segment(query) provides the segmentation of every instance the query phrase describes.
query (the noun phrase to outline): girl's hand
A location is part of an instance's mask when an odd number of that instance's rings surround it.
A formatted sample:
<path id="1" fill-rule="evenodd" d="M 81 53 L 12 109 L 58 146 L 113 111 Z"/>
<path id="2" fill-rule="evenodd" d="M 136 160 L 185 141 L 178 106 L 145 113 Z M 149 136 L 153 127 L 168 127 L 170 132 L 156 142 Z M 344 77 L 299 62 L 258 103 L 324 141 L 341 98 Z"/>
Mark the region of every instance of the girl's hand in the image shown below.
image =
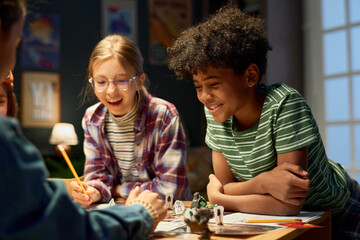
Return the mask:
<path id="1" fill-rule="evenodd" d="M 137 186 L 132 190 L 131 190 L 126 201 L 125 205 L 127 205 L 128 206 L 131 201 L 135 199 L 135 198 L 139 196 L 140 192 L 140 188 L 141 187 Z"/>
<path id="2" fill-rule="evenodd" d="M 83 182 L 82 183 L 88 195 L 86 195 L 81 187 L 78 183 L 77 181 L 72 181 L 70 182 L 70 186 L 72 189 L 72 195 L 73 199 L 81 205 L 86 207 L 93 203 L 97 202 L 101 199 L 101 195 L 99 191 L 96 188 L 89 186 Z"/>

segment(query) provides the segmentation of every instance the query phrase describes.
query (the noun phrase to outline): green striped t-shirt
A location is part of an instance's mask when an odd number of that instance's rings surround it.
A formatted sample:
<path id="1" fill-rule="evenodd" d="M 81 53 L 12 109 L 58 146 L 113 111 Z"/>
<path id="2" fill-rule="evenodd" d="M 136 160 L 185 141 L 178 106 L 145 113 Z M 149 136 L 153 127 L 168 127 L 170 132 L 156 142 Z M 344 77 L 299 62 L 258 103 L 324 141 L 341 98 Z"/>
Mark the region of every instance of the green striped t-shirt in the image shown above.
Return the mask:
<path id="1" fill-rule="evenodd" d="M 315 207 L 331 207 L 333 213 L 338 212 L 344 205 L 348 198 L 349 194 L 346 183 L 345 172 L 340 166 L 328 159 L 321 138 L 316 122 L 313 117 L 310 109 L 301 95 L 294 89 L 284 84 L 275 84 L 273 85 L 262 85 L 266 90 L 266 96 L 259 121 L 249 129 L 242 131 L 237 131 L 235 122 L 232 117 L 221 123 L 216 122 L 209 111 L 205 107 L 205 113 L 207 121 L 207 128 L 205 141 L 208 146 L 215 151 L 223 153 L 231 170 L 238 181 L 245 181 L 250 179 L 265 171 L 269 171 L 277 166 L 277 154 L 289 152 L 308 146 L 308 169 L 311 186 L 304 206 Z"/>

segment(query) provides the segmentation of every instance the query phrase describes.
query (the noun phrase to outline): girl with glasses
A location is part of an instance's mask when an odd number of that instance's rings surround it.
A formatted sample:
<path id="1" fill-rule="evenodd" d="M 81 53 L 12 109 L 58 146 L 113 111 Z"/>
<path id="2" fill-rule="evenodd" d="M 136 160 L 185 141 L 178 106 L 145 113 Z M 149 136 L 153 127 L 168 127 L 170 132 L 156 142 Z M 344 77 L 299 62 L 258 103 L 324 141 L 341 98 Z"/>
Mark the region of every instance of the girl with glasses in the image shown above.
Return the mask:
<path id="1" fill-rule="evenodd" d="M 95 95 L 99 102 L 87 109 L 82 122 L 85 136 L 84 145 L 85 161 L 84 178 L 85 186 L 88 196 L 82 192 L 81 188 L 75 181 L 71 183 L 73 189 L 72 194 L 75 200 L 83 206 L 87 206 L 95 202 L 107 202 L 113 197 L 127 198 L 131 190 L 137 186 L 142 190 L 148 189 L 159 194 L 163 199 L 167 193 L 173 194 L 174 199 L 187 200 L 191 199 L 185 168 L 185 135 L 177 110 L 174 105 L 164 100 L 151 96 L 144 86 L 146 77 L 143 71 L 143 60 L 140 52 L 136 45 L 128 38 L 118 35 L 111 35 L 98 42 L 90 58 L 88 69 L 89 82 L 86 87 L 85 98 Z"/>
<path id="2" fill-rule="evenodd" d="M 0 221 L 0 239 L 41 239 L 94 240 L 99 239 L 103 240 L 120 239 L 145 239 L 147 234 L 166 216 L 166 209 L 157 194 L 147 190 L 140 193 L 138 186 L 130 193 L 125 206 L 117 205 L 100 210 L 94 210 L 88 211 L 71 200 L 63 183 L 59 181 L 47 181 L 48 173 L 40 152 L 32 143 L 28 141 L 22 132 L 21 127 L 17 119 L 0 115 L 0 166 L 0 196 L 1 200 L 0 209 L 1 214 Z M 12 82 L 9 76 L 9 70 L 13 69 L 16 61 L 16 49 L 21 39 L 26 11 L 26 5 L 25 0 L 0 0 L 0 84 L 4 84 L 11 89 Z"/>

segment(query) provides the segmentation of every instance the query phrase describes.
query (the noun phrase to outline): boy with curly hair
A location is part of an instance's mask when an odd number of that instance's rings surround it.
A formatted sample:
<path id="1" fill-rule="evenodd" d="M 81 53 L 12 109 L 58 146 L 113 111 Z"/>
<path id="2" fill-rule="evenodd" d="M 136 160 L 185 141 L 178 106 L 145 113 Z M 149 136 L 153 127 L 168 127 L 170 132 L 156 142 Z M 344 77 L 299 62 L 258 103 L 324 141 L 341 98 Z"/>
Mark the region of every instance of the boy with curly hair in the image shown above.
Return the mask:
<path id="1" fill-rule="evenodd" d="M 360 191 L 359 184 L 351 178 L 340 165 L 328 159 L 316 122 L 304 98 L 294 89 L 284 84 L 265 85 L 260 83 L 261 78 L 266 71 L 267 53 L 270 48 L 262 20 L 245 14 L 232 4 L 228 4 L 204 22 L 183 32 L 169 49 L 169 68 L 182 78 L 193 79 L 198 99 L 203 103 L 207 122 L 207 128 L 205 142 L 212 150 L 212 158 L 215 175 L 210 175 L 207 193 L 211 203 L 222 205 L 228 210 L 261 214 L 282 215 L 297 215 L 302 208 L 331 207 L 332 214 L 333 238 L 360 238 Z"/>

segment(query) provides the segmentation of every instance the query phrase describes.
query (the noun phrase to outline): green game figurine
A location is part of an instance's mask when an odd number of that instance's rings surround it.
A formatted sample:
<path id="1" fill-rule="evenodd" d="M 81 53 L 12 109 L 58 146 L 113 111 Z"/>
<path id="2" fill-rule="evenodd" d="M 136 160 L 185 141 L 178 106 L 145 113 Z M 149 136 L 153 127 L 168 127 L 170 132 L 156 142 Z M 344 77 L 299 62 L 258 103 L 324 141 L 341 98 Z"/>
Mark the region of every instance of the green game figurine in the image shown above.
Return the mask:
<path id="1" fill-rule="evenodd" d="M 199 238 L 201 240 L 210 240 L 211 234 L 213 233 L 209 230 L 208 226 L 208 223 L 209 219 L 213 217 L 213 213 L 212 210 L 206 207 L 200 207 L 194 217 L 196 221 L 192 221 L 189 219 L 185 219 L 185 223 L 190 227 L 192 233 L 193 232 L 201 232 L 201 234 Z"/>
<path id="2" fill-rule="evenodd" d="M 193 196 L 193 198 L 192 202 L 190 206 L 191 208 L 195 208 L 197 209 L 202 207 L 206 207 L 207 206 L 207 202 L 205 198 L 200 195 L 199 192 L 195 192 Z"/>

